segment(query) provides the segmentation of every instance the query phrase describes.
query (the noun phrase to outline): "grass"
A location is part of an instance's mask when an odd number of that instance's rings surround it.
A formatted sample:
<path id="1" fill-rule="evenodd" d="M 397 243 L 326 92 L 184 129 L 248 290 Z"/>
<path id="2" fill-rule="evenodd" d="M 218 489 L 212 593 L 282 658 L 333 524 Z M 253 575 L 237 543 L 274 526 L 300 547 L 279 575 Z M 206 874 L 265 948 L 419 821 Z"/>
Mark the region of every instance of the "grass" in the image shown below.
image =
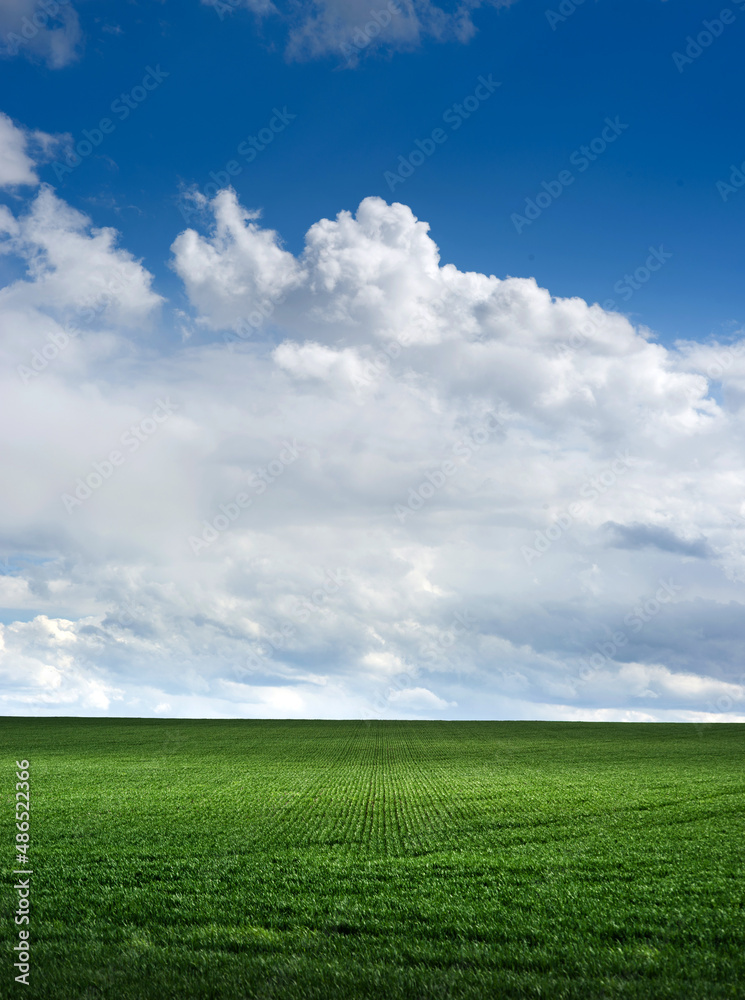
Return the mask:
<path id="1" fill-rule="evenodd" d="M 0 784 L 0 839 L 8 871 L 13 867 L 15 760 L 31 761 L 31 986 L 14 983 L 15 895 L 6 876 L 0 938 L 0 996 L 64 1000 L 186 1000 L 190 998 L 289 1000 L 501 998 L 684 998 L 688 1000 L 745 997 L 745 909 L 744 726 L 526 723 L 200 721 L 3 718 L 0 723 L 4 775 Z"/>

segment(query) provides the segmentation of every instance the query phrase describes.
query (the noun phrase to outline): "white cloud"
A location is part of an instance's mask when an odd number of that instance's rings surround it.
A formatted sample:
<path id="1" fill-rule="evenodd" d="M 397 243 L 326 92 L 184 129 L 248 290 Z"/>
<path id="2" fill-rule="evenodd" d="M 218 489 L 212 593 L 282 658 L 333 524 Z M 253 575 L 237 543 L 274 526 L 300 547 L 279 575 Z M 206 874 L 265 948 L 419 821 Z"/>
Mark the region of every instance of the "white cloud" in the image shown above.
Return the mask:
<path id="1" fill-rule="evenodd" d="M 76 629 L 72 623 L 61 620 L 53 620 L 42 615 L 29 622 L 20 622 L 7 626 L 0 625 L 0 678 L 3 682 L 0 698 L 8 715 L 14 711 L 45 709 L 52 707 L 87 711 L 108 710 L 112 700 L 121 697 L 121 691 L 106 681 L 88 658 L 88 650 L 80 649 Z"/>
<path id="2" fill-rule="evenodd" d="M 384 0 L 371 4 L 369 0 L 301 0 L 291 3 L 273 3 L 269 0 L 200 0 L 204 5 L 215 6 L 222 19 L 236 8 L 242 7 L 261 17 L 271 15 L 278 16 L 286 22 L 288 32 L 287 57 L 300 60 L 335 55 L 351 66 L 370 52 L 378 50 L 390 51 L 414 49 L 426 36 L 441 41 L 454 40 L 466 43 L 476 31 L 471 15 L 476 9 L 486 6 L 499 8 L 509 6 L 514 0 L 463 0 L 450 10 L 429 0 Z"/>
<path id="3" fill-rule="evenodd" d="M 0 591 L 7 609 L 1 665 L 8 711 L 287 717 L 385 716 L 682 719 L 704 722 L 743 715 L 742 618 L 745 572 L 742 365 L 720 365 L 721 403 L 708 395 L 713 346 L 686 344 L 667 349 L 623 318 L 577 299 L 555 299 L 532 280 L 462 272 L 441 262 L 428 228 L 405 206 L 373 199 L 312 226 L 297 258 L 227 191 L 210 203 L 215 225 L 205 234 L 191 229 L 175 237 L 173 265 L 185 284 L 197 337 L 182 345 L 132 330 L 158 310 L 150 275 L 118 242 L 43 188 L 22 213 L 5 219 L 6 249 L 25 262 L 29 275 L 0 292 L 2 433 L 0 459 L 12 488 L 0 503 Z M 87 308 L 93 311 L 76 336 L 25 380 L 18 370 Z M 224 345 L 222 331 L 253 332 L 250 316 L 261 307 L 263 335 Z M 172 400 L 176 410 L 161 424 L 150 417 L 160 400 Z M 76 490 L 90 493 L 69 513 L 60 497 Z M 135 449 L 122 444 L 133 427 L 143 434 Z M 129 280 L 107 291 L 108 278 L 121 271 Z"/>
<path id="4" fill-rule="evenodd" d="M 59 199 L 48 185 L 43 185 L 27 213 L 6 223 L 9 236 L 3 250 L 14 253 L 26 263 L 30 280 L 20 280 L 0 290 L 0 307 L 18 312 L 43 310 L 60 317 L 88 310 L 101 314 L 111 321 L 130 325 L 142 322 L 162 300 L 151 289 L 151 277 L 127 251 L 116 248 L 117 233 L 111 228 L 94 229 L 88 218 Z"/>
<path id="5" fill-rule="evenodd" d="M 6 57 L 14 57 L 20 53 L 29 58 L 43 60 L 49 68 L 60 69 L 75 61 L 79 56 L 82 34 L 77 13 L 69 0 L 54 0 L 44 5 L 35 0 L 3 0 L 0 10 L 0 36 L 3 44 L 0 53 Z"/>
<path id="6" fill-rule="evenodd" d="M 233 191 L 220 191 L 213 201 L 215 223 L 214 232 L 207 240 L 189 228 L 174 241 L 175 269 L 183 281 L 190 298 L 216 328 L 228 326 L 235 318 L 249 315 L 255 310 L 264 309 L 301 280 L 301 272 L 291 254 L 280 248 L 276 232 L 260 229 L 256 224 L 258 213 L 248 212 L 239 205 Z"/>
<path id="7" fill-rule="evenodd" d="M 418 687 L 414 688 L 406 688 L 395 691 L 389 695 L 388 700 L 395 708 L 399 708 L 425 712 L 435 710 L 439 710 L 455 706 L 456 702 L 447 702 L 426 688 Z"/>
<path id="8" fill-rule="evenodd" d="M 34 166 L 39 157 L 46 158 L 57 142 L 57 138 L 39 131 L 31 132 L 15 124 L 8 115 L 0 112 L 0 188 L 15 188 L 19 186 L 38 186 L 39 180 Z"/>

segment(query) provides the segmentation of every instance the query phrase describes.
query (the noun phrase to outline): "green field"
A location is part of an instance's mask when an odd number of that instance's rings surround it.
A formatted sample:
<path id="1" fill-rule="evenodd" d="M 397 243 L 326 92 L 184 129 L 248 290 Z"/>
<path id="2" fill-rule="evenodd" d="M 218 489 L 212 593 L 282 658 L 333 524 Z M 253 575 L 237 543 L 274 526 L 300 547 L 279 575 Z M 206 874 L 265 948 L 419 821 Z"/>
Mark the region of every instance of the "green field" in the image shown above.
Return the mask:
<path id="1" fill-rule="evenodd" d="M 745 998 L 745 727 L 734 725 L 398 722 L 197 721 L 3 718 L 0 722 L 4 767 L 0 837 L 7 873 L 15 867 L 15 760 L 30 760 L 31 986 L 16 984 L 12 947 L 18 942 L 12 874 L 5 878 L 0 965 L 0 996 L 54 1000 L 231 998 L 416 1000 L 420 998 Z"/>

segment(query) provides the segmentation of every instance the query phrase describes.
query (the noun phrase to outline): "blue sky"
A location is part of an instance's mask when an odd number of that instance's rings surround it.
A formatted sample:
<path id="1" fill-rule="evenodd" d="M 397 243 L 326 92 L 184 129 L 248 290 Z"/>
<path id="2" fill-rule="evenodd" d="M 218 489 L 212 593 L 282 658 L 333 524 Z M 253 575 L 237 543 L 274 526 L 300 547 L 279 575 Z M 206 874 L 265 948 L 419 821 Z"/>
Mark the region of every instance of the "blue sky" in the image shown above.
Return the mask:
<path id="1" fill-rule="evenodd" d="M 654 0 L 626 3 L 445 0 L 234 0 L 229 4 L 183 1 L 6 0 L 0 13 L 0 456 L 10 486 L 0 497 L 0 707 L 10 713 L 208 716 L 516 718 L 743 721 L 742 623 L 745 574 L 745 357 L 742 256 L 745 186 L 742 92 L 745 3 L 713 8 Z"/>
<path id="2" fill-rule="evenodd" d="M 112 101 L 139 84 L 148 64 L 171 74 L 113 133 L 59 188 L 70 203 L 92 213 L 97 224 L 115 226 L 170 293 L 174 286 L 164 262 L 179 217 L 174 206 L 180 185 L 204 185 L 233 158 L 241 141 L 267 124 L 276 105 L 296 118 L 251 165 L 244 162 L 234 185 L 244 205 L 262 209 L 264 219 L 296 251 L 309 224 L 374 194 L 403 201 L 430 223 L 445 262 L 495 275 L 533 276 L 554 294 L 598 301 L 618 297 L 612 286 L 645 262 L 649 245 L 663 245 L 674 257 L 626 308 L 665 339 L 729 334 L 743 318 L 740 239 L 745 198 L 735 193 L 724 203 L 715 186 L 745 159 L 741 101 L 745 11 L 730 5 L 734 19 L 709 48 L 680 71 L 672 60 L 721 8 L 659 2 L 585 3 L 552 28 L 544 5 L 526 1 L 473 11 L 475 34 L 468 42 L 427 39 L 411 52 L 369 46 L 353 69 L 337 45 L 316 59 L 287 59 L 288 19 L 225 6 L 224 11 L 195 2 L 91 3 L 77 5 L 84 36 L 81 58 L 59 71 L 18 59 L 0 62 L 6 113 L 33 128 L 80 137 L 110 112 Z M 426 163 L 392 193 L 383 176 L 439 125 L 446 110 L 472 93 L 481 74 L 490 74 L 502 85 Z M 600 134 L 608 115 L 629 127 L 534 223 L 518 234 L 509 217 L 568 166 L 570 154 Z M 39 176 L 56 185 L 51 164 Z"/>

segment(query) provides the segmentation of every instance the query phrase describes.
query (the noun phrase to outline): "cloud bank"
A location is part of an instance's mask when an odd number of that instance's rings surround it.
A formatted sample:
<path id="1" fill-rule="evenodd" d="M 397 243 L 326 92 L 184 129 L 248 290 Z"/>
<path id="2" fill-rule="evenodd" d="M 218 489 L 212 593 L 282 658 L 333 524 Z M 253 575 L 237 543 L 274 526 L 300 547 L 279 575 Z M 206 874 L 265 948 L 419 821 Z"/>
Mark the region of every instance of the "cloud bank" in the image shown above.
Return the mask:
<path id="1" fill-rule="evenodd" d="M 228 189 L 205 204 L 204 226 L 174 234 L 171 264 L 189 299 L 191 337 L 181 344 L 165 334 L 160 317 L 173 308 L 153 287 L 153 278 L 110 229 L 100 229 L 42 185 L 15 212 L 3 211 L 1 247 L 26 273 L 0 291 L 2 433 L 0 457 L 6 476 L 0 511 L 0 695 L 5 713 L 310 717 L 559 718 L 717 721 L 745 719 L 741 624 L 745 575 L 744 342 L 659 344 L 650 332 L 579 298 L 557 299 L 530 278 L 494 277 L 443 264 L 428 226 L 403 205 L 373 198 L 311 226 L 299 257 Z M 12 177 L 34 175 L 20 152 Z"/>

